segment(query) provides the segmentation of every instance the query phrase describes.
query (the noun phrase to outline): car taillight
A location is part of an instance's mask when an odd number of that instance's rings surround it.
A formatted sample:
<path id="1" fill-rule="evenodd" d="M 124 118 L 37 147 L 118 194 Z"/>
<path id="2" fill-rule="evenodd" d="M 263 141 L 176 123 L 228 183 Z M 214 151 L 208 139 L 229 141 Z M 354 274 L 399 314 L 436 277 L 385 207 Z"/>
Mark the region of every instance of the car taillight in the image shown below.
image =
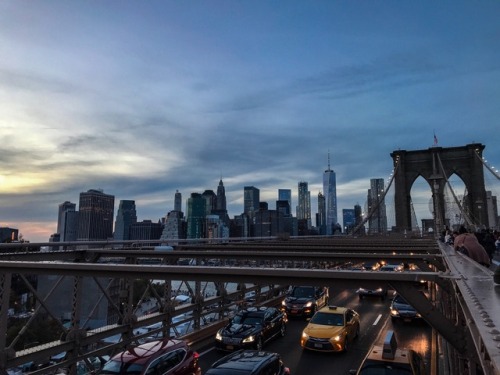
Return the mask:
<path id="1" fill-rule="evenodd" d="M 193 358 L 196 360 L 198 360 L 200 356 L 198 352 L 193 352 Z"/>

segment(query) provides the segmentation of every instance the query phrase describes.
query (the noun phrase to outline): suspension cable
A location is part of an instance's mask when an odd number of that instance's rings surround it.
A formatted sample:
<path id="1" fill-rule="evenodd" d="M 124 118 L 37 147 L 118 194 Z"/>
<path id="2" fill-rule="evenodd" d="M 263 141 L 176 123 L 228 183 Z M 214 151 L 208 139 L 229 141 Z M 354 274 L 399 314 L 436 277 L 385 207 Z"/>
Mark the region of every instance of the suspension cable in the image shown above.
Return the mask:
<path id="1" fill-rule="evenodd" d="M 463 207 L 450 184 L 449 180 L 447 177 L 440 157 L 439 154 L 436 154 L 441 172 L 443 175 L 446 183 L 451 192 L 454 199 L 455 203 L 458 207 L 468 225 L 470 226 L 474 225 L 473 221 L 472 220 L 469 216 L 465 209 Z"/>
<path id="2" fill-rule="evenodd" d="M 479 156 L 478 152 L 476 150 L 475 154 L 476 156 L 486 168 L 491 174 L 497 178 L 497 180 L 500 180 L 500 176 L 498 173 L 498 171 L 494 170 L 494 168 L 493 167 L 488 165 L 486 161 L 483 157 Z"/>
<path id="3" fill-rule="evenodd" d="M 396 162 L 396 166 L 390 179 L 387 187 L 382 195 L 377 201 L 376 203 L 371 209 L 365 218 L 355 227 L 351 233 L 351 235 L 355 235 L 373 215 L 380 205 L 384 200 L 396 175 L 400 163 L 398 158 Z"/>

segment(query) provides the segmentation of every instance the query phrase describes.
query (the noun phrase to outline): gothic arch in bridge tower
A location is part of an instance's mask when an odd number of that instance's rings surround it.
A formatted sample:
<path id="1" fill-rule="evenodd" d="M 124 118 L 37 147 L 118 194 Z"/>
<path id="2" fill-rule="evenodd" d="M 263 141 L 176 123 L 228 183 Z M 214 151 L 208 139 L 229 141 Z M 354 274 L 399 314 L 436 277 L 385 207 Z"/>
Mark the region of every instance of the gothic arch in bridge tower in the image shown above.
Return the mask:
<path id="1" fill-rule="evenodd" d="M 440 233 L 445 227 L 445 201 L 444 194 L 447 181 L 451 175 L 455 174 L 464 182 L 467 194 L 463 202 L 465 211 L 470 213 L 475 225 L 489 227 L 486 205 L 486 196 L 483 167 L 481 159 L 485 145 L 475 143 L 464 146 L 447 148 L 439 147 L 432 147 L 426 150 L 419 150 L 413 151 L 399 150 L 391 152 L 395 173 L 394 181 L 395 187 L 395 212 L 396 226 L 395 230 L 399 232 L 412 232 L 411 188 L 416 179 L 421 176 L 427 181 L 431 189 L 435 216 L 434 219 L 435 233 Z"/>

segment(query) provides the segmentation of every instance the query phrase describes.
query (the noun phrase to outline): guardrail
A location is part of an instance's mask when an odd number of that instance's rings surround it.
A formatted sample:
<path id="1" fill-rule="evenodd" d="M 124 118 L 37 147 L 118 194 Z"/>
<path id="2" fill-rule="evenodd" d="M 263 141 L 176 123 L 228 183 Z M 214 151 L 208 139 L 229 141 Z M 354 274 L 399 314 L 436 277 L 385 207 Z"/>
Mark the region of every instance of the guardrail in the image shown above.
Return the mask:
<path id="1" fill-rule="evenodd" d="M 134 335 L 133 332 L 140 327 L 156 322 L 161 322 L 165 314 L 155 313 L 140 320 L 123 325 L 113 325 L 90 331 L 83 330 L 73 331 L 66 336 L 65 340 L 59 340 L 30 348 L 18 352 L 8 351 L 0 354 L 5 364 L 4 368 L 0 369 L 4 374 L 7 369 L 16 368 L 31 362 L 44 367 L 27 372 L 32 375 L 53 374 L 63 368 L 69 368 L 79 362 L 91 357 L 100 357 L 116 353 L 152 334 L 162 331 L 163 327 L 147 334 Z M 227 324 L 229 317 L 224 315 L 221 319 L 204 325 L 198 329 L 177 337 L 187 341 L 192 348 L 196 350 L 210 343 L 218 329 Z M 236 310 L 246 302 L 240 299 L 230 299 L 240 296 L 242 292 L 234 292 L 225 297 L 215 297 L 203 302 L 207 305 L 225 301 L 229 302 L 220 309 L 228 311 Z M 182 316 L 198 307 L 193 304 L 176 307 L 177 316 Z M 278 305 L 283 297 L 279 295 L 263 301 L 258 305 Z M 50 358 L 64 352 L 69 354 L 56 363 L 50 364 Z M 120 340 L 115 343 L 105 343 L 105 339 L 120 335 Z M 195 316 L 190 319 L 179 320 L 177 324 L 192 320 Z M 214 314 L 214 311 L 206 310 L 205 314 Z M 250 286 L 247 290 L 253 289 Z"/>

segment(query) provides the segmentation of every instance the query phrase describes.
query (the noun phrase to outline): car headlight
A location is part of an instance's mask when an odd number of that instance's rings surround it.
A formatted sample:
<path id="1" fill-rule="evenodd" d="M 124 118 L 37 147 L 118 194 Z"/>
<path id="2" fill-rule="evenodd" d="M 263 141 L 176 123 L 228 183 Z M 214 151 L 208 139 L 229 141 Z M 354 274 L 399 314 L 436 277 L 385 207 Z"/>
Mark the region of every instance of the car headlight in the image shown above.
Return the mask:
<path id="1" fill-rule="evenodd" d="M 256 336 L 253 335 L 249 336 L 245 338 L 244 338 L 242 342 L 245 343 L 249 343 L 255 341 L 255 337 Z"/>
<path id="2" fill-rule="evenodd" d="M 221 333 L 219 332 L 217 332 L 215 338 L 217 341 L 222 341 L 223 338 Z"/>
<path id="3" fill-rule="evenodd" d="M 314 302 L 310 301 L 308 302 L 303 306 L 305 307 L 308 308 L 306 307 L 311 307 L 313 303 Z"/>
<path id="4" fill-rule="evenodd" d="M 381 288 L 376 289 L 377 292 L 381 292 L 384 290 Z"/>
<path id="5" fill-rule="evenodd" d="M 394 309 L 390 309 L 392 310 L 390 311 L 391 315 L 395 316 L 399 315 L 399 314 L 398 310 Z"/>
<path id="6" fill-rule="evenodd" d="M 287 305 L 286 300 L 283 300 L 282 302 L 282 306 L 286 306 Z"/>
<path id="7" fill-rule="evenodd" d="M 342 340 L 342 335 L 339 335 L 332 337 L 332 340 L 337 342 Z"/>
<path id="8" fill-rule="evenodd" d="M 303 332 L 302 334 L 302 338 L 303 340 L 307 340 L 309 339 L 309 335 L 307 333 Z"/>

